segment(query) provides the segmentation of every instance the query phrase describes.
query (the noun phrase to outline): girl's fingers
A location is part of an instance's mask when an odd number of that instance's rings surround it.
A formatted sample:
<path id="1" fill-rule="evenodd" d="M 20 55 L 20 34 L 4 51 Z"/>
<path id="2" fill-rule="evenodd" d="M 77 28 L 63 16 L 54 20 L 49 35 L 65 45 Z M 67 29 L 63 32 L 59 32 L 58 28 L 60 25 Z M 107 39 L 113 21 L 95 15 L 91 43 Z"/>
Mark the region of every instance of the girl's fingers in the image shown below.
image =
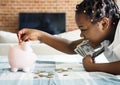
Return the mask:
<path id="1" fill-rule="evenodd" d="M 23 40 L 23 38 L 25 35 L 26 34 L 24 29 L 20 31 L 19 31 L 17 35 L 18 37 L 19 42 L 20 44 Z"/>
<path id="2" fill-rule="evenodd" d="M 22 42 L 21 37 L 22 33 L 20 32 L 17 33 L 19 43 L 21 43 Z"/>

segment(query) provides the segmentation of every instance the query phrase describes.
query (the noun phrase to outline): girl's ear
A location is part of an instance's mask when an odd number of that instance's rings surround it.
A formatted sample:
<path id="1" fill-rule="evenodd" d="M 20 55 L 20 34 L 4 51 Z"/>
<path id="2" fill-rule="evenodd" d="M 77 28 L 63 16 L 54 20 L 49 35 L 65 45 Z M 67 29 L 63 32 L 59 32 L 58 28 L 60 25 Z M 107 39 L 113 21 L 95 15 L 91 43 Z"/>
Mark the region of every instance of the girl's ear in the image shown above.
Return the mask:
<path id="1" fill-rule="evenodd" d="M 100 21 L 102 25 L 102 30 L 105 30 L 109 28 L 109 19 L 107 17 L 103 17 L 105 18 L 101 18 L 103 19 Z"/>

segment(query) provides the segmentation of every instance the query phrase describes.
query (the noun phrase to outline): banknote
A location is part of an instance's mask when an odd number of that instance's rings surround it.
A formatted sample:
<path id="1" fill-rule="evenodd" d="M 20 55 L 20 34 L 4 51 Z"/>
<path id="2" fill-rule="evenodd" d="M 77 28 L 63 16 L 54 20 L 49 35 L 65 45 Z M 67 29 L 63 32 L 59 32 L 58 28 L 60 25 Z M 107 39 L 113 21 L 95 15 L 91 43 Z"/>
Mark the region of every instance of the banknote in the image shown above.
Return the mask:
<path id="1" fill-rule="evenodd" d="M 98 49 L 97 50 L 95 49 L 90 45 L 88 40 L 84 40 L 83 42 L 76 46 L 78 47 L 75 48 L 75 52 L 79 54 L 84 57 L 87 55 L 92 55 L 90 56 L 94 58 L 103 52 L 105 50 L 103 49 L 105 48 L 101 47 Z"/>

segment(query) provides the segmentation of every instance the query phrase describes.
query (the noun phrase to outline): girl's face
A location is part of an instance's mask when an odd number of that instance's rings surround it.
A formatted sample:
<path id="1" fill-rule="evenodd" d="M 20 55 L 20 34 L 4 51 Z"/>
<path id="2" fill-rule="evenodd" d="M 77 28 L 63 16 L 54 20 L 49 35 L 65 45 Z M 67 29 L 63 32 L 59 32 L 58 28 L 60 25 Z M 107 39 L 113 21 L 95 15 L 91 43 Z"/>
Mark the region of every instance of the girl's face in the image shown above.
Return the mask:
<path id="1" fill-rule="evenodd" d="M 108 30 L 106 30 L 106 28 L 104 26 L 103 21 L 100 21 L 94 24 L 91 23 L 91 19 L 84 14 L 80 13 L 81 14 L 76 14 L 75 18 L 77 26 L 78 26 L 81 31 L 81 32 L 80 36 L 87 40 L 89 40 L 89 42 L 96 44 L 98 44 L 102 42 L 107 36 L 108 34 Z"/>

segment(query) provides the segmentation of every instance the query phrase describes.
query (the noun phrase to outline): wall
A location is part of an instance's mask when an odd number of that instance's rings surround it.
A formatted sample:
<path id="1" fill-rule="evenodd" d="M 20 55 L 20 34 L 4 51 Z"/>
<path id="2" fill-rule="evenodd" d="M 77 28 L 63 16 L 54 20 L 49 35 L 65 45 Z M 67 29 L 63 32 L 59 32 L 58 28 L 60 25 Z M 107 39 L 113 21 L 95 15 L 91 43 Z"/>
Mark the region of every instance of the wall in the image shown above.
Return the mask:
<path id="1" fill-rule="evenodd" d="M 120 8 L 120 0 L 117 0 L 118 7 Z"/>
<path id="2" fill-rule="evenodd" d="M 66 14 L 66 31 L 68 31 L 72 30 L 77 29 L 77 27 L 75 23 L 74 17 L 75 13 L 75 10 L 76 4 L 81 2 L 81 0 L 0 0 L 0 30 L 8 31 L 13 32 L 17 32 L 18 30 L 18 14 L 21 12 L 37 12 L 35 13 L 42 12 L 50 12 L 54 13 L 59 12 L 57 13 L 65 12 Z"/>

